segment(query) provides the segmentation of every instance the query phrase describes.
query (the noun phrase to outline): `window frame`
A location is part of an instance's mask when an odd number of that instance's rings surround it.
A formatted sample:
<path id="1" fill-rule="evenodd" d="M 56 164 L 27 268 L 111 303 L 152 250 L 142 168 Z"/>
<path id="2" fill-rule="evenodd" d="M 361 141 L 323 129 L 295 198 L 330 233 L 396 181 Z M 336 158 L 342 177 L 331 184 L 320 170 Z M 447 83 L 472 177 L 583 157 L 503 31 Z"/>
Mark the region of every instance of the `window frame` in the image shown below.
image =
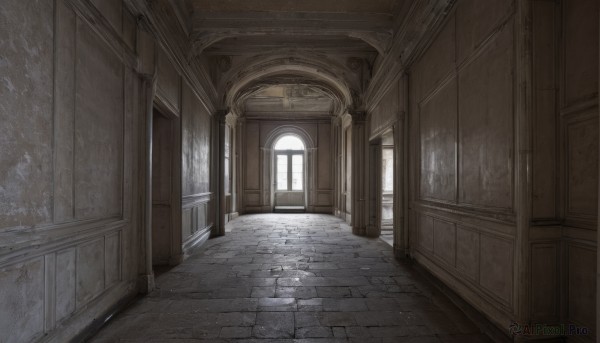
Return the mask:
<path id="1" fill-rule="evenodd" d="M 305 150 L 275 150 L 275 155 L 274 159 L 275 163 L 275 192 L 305 192 Z M 292 165 L 293 161 L 293 156 L 298 155 L 302 156 L 302 176 L 301 180 L 302 188 L 301 190 L 293 190 L 293 169 Z M 287 189 L 278 189 L 279 184 L 278 180 L 279 170 L 279 165 L 277 162 L 278 156 L 283 155 L 287 156 Z"/>
<path id="2" fill-rule="evenodd" d="M 306 163 L 304 154 L 304 150 L 275 150 L 275 192 L 304 192 L 305 185 L 304 184 L 304 176 L 305 172 L 304 167 Z M 302 156 L 302 178 L 301 183 L 302 185 L 302 189 L 298 190 L 293 189 L 292 182 L 293 184 L 293 168 L 292 166 L 293 156 L 298 156 Z M 277 162 L 277 156 L 287 156 L 287 189 L 279 189 L 279 165 Z"/>

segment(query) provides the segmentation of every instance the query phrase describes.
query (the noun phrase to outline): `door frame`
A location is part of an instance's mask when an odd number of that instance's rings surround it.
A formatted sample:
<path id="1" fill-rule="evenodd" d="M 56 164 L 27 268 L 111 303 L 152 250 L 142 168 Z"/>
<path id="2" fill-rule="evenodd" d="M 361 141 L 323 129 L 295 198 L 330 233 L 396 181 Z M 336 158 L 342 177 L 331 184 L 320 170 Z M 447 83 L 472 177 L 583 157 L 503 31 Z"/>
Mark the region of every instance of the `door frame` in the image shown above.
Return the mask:
<path id="1" fill-rule="evenodd" d="M 170 167 L 171 171 L 170 176 L 170 205 L 171 209 L 170 232 L 169 238 L 170 242 L 169 246 L 170 250 L 168 262 L 164 265 L 175 266 L 183 261 L 182 236 L 182 202 L 181 147 L 181 122 L 180 118 L 158 95 L 153 102 L 151 127 L 154 127 L 154 115 L 160 115 L 170 122 L 170 137 L 171 152 Z M 150 165 L 153 166 L 154 138 L 154 134 L 152 129 L 150 140 L 151 144 L 150 148 Z M 149 194 L 151 203 L 150 216 L 152 219 L 152 212 L 154 205 L 152 202 L 153 190 L 150 185 Z M 149 253 L 153 260 L 151 265 L 156 266 L 153 255 L 151 250 Z M 150 182 L 152 185 L 153 175 L 153 167 L 151 167 Z M 152 231 L 155 224 L 151 223 Z M 151 245 L 155 238 L 153 234 Z"/>

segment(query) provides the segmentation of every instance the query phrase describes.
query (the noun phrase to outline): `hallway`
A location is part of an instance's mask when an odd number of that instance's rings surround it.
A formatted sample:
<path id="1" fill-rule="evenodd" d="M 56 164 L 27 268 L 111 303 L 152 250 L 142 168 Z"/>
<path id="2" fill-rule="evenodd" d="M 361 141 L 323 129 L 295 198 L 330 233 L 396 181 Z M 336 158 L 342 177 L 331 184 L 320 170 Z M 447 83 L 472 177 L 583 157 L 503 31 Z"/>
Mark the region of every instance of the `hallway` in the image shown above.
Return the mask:
<path id="1" fill-rule="evenodd" d="M 463 314 L 410 268 L 394 260 L 391 248 L 381 240 L 354 236 L 344 222 L 332 216 L 313 214 L 260 214 L 243 216 L 230 223 L 231 232 L 225 236 L 211 240 L 185 262 L 157 278 L 157 290 L 139 301 L 109 323 L 91 342 L 135 341 L 139 342 L 198 339 L 212 342 L 237 340 L 268 340 L 279 343 L 288 340 L 336 342 L 481 342 L 488 341 Z"/>
<path id="2" fill-rule="evenodd" d="M 498 340 L 591 343 L 600 341 L 600 229 L 600 0 L 35 0 L 1 0 L 0 13 L 0 343 L 77 343 L 97 333 L 93 341 L 294 341 L 421 342 Z"/>

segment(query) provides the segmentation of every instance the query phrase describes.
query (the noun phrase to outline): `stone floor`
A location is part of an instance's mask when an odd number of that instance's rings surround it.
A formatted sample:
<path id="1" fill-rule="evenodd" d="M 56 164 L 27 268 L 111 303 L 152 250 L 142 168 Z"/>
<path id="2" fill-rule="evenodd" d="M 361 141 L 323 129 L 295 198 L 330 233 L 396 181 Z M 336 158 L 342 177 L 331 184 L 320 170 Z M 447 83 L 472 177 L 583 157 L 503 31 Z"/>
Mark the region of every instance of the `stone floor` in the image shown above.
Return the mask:
<path id="1" fill-rule="evenodd" d="M 463 314 L 408 266 L 394 259 L 389 245 L 378 239 L 370 239 L 352 235 L 348 226 L 333 216 L 309 214 L 263 214 L 243 216 L 230 223 L 230 231 L 226 236 L 210 240 L 185 262 L 157 278 L 157 290 L 114 318 L 91 342 L 373 342 L 489 342 Z"/>

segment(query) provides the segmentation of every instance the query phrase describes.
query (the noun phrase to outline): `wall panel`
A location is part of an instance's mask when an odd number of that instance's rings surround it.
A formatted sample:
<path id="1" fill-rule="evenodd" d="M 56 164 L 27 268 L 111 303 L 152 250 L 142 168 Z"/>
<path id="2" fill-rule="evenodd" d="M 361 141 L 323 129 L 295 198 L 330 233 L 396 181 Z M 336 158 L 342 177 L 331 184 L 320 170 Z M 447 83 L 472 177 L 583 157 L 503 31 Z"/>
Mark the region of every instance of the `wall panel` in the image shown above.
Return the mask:
<path id="1" fill-rule="evenodd" d="M 92 2 L 102 15 L 102 16 L 108 20 L 116 32 L 121 32 L 123 27 L 122 22 L 122 10 L 123 4 L 122 0 L 92 0 Z"/>
<path id="2" fill-rule="evenodd" d="M 598 209 L 598 148 L 599 144 L 598 133 L 598 118 L 595 113 L 593 117 L 582 120 L 573 121 L 567 124 L 566 129 L 566 139 L 567 187 L 567 216 L 579 217 L 584 216 L 596 217 Z"/>
<path id="3" fill-rule="evenodd" d="M 59 321 L 71 315 L 75 310 L 76 288 L 76 249 L 70 248 L 57 252 L 56 257 L 56 265 L 59 266 L 56 271 L 56 320 Z"/>
<path id="4" fill-rule="evenodd" d="M 3 304 L 0 310 L 0 332 L 2 332 L 2 340 L 6 342 L 27 342 L 39 338 L 44 333 L 44 261 L 43 257 L 38 257 L 11 266 L 0 268 L 0 303 Z"/>
<path id="5" fill-rule="evenodd" d="M 409 172 L 416 184 L 411 188 L 409 222 L 415 225 L 416 243 L 411 248 L 417 260 L 464 298 L 500 326 L 515 318 L 515 292 L 517 273 L 515 269 L 515 253 L 516 221 L 514 203 L 515 147 L 515 39 L 514 2 L 501 0 L 487 1 L 459 0 L 426 50 L 409 70 L 409 95 L 412 105 L 409 113 L 411 152 L 415 154 Z"/>
<path id="6" fill-rule="evenodd" d="M 259 148 L 260 134 L 259 123 L 247 123 L 245 127 L 246 128 L 245 137 L 245 144 L 244 159 L 246 172 L 244 174 L 245 188 L 249 190 L 260 190 L 260 173 L 258 172 L 260 169 L 260 153 Z"/>
<path id="7" fill-rule="evenodd" d="M 482 253 L 480 257 L 480 285 L 507 306 L 511 306 L 513 291 L 513 287 L 514 267 L 513 263 L 514 255 L 514 248 L 511 242 L 488 235 L 480 235 L 480 245 Z"/>
<path id="8" fill-rule="evenodd" d="M 531 273 L 532 277 L 531 292 L 531 306 L 533 319 L 540 322 L 555 322 L 559 317 L 559 306 L 560 302 L 559 283 L 559 248 L 556 243 L 533 243 L 531 249 Z"/>
<path id="9" fill-rule="evenodd" d="M 458 2 L 456 13 L 456 41 L 457 63 L 461 64 L 475 53 L 482 45 L 485 40 L 489 38 L 503 21 L 510 17 L 514 10 L 514 0 L 489 0 L 484 3 L 478 0 L 464 0 Z"/>
<path id="10" fill-rule="evenodd" d="M 132 51 L 119 41 L 121 18 L 124 14 L 120 1 L 100 2 L 101 10 L 88 1 L 47 1 L 24 2 L 11 0 L 0 3 L 0 19 L 9 34 L 0 41 L 2 52 L 0 91 L 0 113 L 5 116 L 0 123 L 0 150 L 11 152 L 2 155 L 0 163 L 0 228 L 0 333 L 0 341 L 35 341 L 39 339 L 66 341 L 121 300 L 133 295 L 138 277 L 138 263 L 135 216 L 138 206 L 133 199 L 134 179 L 137 180 L 138 152 L 134 147 L 138 139 L 137 128 L 142 97 L 138 91 L 139 79 L 128 62 L 134 59 Z M 127 255 L 123 253 L 123 245 L 131 248 Z M 12 206 L 21 208 L 16 213 Z M 124 263 L 128 272 L 123 274 Z"/>
<path id="11" fill-rule="evenodd" d="M 574 243 L 568 243 L 567 249 L 568 263 L 568 273 L 567 312 L 569 321 L 577 324 L 586 326 L 595 332 L 596 313 L 594 304 L 596 304 L 596 287 L 595 283 L 596 269 L 596 250 L 594 246 L 585 246 Z"/>
<path id="12" fill-rule="evenodd" d="M 74 189 L 75 219 L 104 218 L 122 215 L 123 121 L 124 110 L 123 87 L 123 64 L 110 48 L 80 19 L 77 26 L 76 62 L 75 73 L 76 94 L 74 128 Z"/>
<path id="13" fill-rule="evenodd" d="M 412 89 L 419 103 L 426 97 L 445 79 L 456 71 L 456 67 L 455 16 L 451 16 L 441 30 L 439 34 L 432 43 L 421 59 L 415 63 L 413 69 L 414 79 L 410 81 L 415 83 Z"/>
<path id="14" fill-rule="evenodd" d="M 46 0 L 33 3 L 16 0 L 8 0 L 0 2 L 0 19 L 3 37 L 0 41 L 0 50 L 2 54 L 0 65 L 0 117 L 0 175 L 0 228 L 26 227 L 52 222 L 52 145 L 53 57 L 53 18 L 50 14 L 54 11 L 54 1 Z"/>
<path id="15" fill-rule="evenodd" d="M 398 114 L 401 110 L 400 103 L 401 98 L 400 93 L 399 80 L 393 84 L 393 85 L 375 108 L 370 114 L 369 118 L 370 124 L 370 137 L 372 138 L 382 133 L 394 124 L 397 120 Z"/>
<path id="16" fill-rule="evenodd" d="M 105 252 L 103 239 L 98 239 L 82 245 L 78 247 L 77 252 L 76 287 L 76 305 L 78 309 L 80 308 L 100 294 L 104 290 L 105 280 Z"/>
<path id="17" fill-rule="evenodd" d="M 456 171 L 457 167 L 456 152 L 457 130 L 457 84 L 456 79 L 452 79 L 422 104 L 419 117 L 421 148 L 420 159 L 421 163 L 420 176 L 420 195 L 422 199 L 429 199 L 456 202 Z"/>
<path id="18" fill-rule="evenodd" d="M 480 244 L 479 245 L 480 238 L 480 234 L 474 230 L 458 226 L 456 234 L 456 266 L 458 270 L 475 282 L 479 282 L 479 276 Z"/>
<path id="19" fill-rule="evenodd" d="M 456 225 L 450 222 L 439 220 L 434 220 L 433 231 L 433 236 L 434 256 L 438 257 L 442 261 L 447 264 L 454 267 L 456 264 L 456 247 L 457 243 L 456 238 Z"/>
<path id="20" fill-rule="evenodd" d="M 170 111 L 175 115 L 179 115 L 181 110 L 181 104 L 182 84 L 180 75 L 171 63 L 166 54 L 162 49 L 158 49 L 158 58 L 157 62 L 158 68 L 157 96 L 161 98 Z"/>
<path id="21" fill-rule="evenodd" d="M 477 206 L 508 209 L 512 209 L 514 150 L 513 135 L 513 58 L 513 26 L 509 23 L 476 58 L 459 72 L 459 138 L 458 142 L 460 159 L 459 168 L 459 202 Z"/>
<path id="22" fill-rule="evenodd" d="M 563 43 L 564 63 L 563 76 L 564 80 L 563 95 L 565 105 L 571 105 L 582 99 L 587 99 L 596 95 L 598 90 L 598 14 L 598 0 L 580 0 L 578 1 L 563 1 Z"/>
<path id="23" fill-rule="evenodd" d="M 317 161 L 317 165 L 315 169 L 317 173 L 317 189 L 320 190 L 324 189 L 326 190 L 332 188 L 331 176 L 332 176 L 332 166 L 331 137 L 331 124 L 318 124 L 318 140 Z"/>

